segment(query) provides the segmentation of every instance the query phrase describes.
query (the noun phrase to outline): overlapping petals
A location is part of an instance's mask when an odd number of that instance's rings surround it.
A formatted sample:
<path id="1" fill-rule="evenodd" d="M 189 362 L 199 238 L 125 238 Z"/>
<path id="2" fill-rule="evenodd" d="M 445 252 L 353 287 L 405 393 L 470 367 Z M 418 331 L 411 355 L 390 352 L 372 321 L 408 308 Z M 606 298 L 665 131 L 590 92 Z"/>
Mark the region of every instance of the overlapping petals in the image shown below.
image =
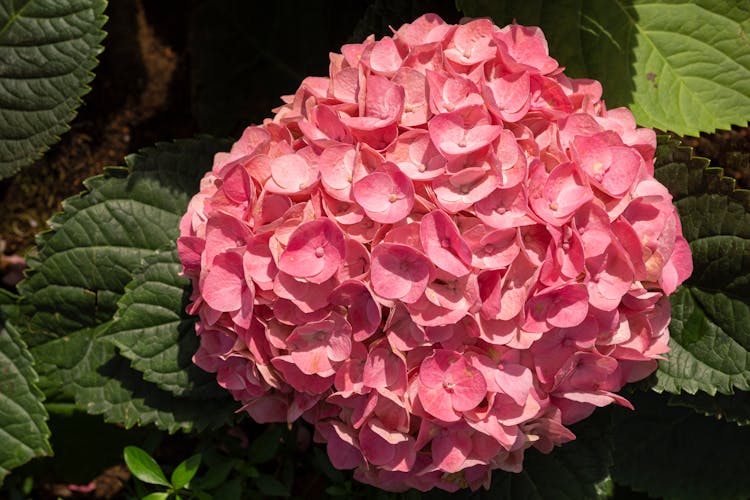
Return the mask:
<path id="1" fill-rule="evenodd" d="M 429 13 L 395 31 L 393 36 L 342 47 L 342 54 L 331 54 L 329 77 L 309 77 L 262 125 L 249 127 L 228 153 L 219 153 L 182 221 L 178 252 L 194 289 L 188 311 L 199 315 L 200 347 L 193 361 L 216 377 L 257 422 L 291 422 L 301 417 L 312 424 L 336 467 L 354 469 L 356 478 L 394 491 L 488 487 L 493 469 L 520 472 L 525 450 L 532 446 L 545 453 L 575 437 L 566 427 L 610 403 L 630 406 L 617 392 L 624 384 L 646 377 L 668 350 L 669 296 L 692 272 L 691 256 L 668 191 L 652 177 L 655 133 L 637 127 L 628 109 L 606 110 L 599 82 L 567 78 L 549 53 L 541 29 L 514 24 L 500 29 L 484 18 L 454 26 Z"/>

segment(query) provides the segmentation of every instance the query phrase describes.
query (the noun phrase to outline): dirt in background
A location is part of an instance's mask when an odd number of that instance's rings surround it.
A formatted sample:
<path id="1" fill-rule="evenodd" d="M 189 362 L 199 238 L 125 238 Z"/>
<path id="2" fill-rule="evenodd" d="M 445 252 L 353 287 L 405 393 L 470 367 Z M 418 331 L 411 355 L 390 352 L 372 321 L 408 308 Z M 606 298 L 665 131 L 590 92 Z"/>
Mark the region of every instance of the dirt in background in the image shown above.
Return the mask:
<path id="1" fill-rule="evenodd" d="M 737 188 L 750 189 L 750 128 L 738 128 L 730 131 L 720 131 L 714 134 L 703 135 L 699 138 L 685 138 L 683 143 L 693 147 L 695 155 L 710 158 L 713 166 L 724 167 L 725 175 L 734 178 L 737 182 Z"/>
<path id="2" fill-rule="evenodd" d="M 185 41 L 185 9 L 179 8 L 180 0 L 161 0 L 157 3 L 140 0 L 119 0 L 108 5 L 106 50 L 101 54 L 91 92 L 86 96 L 77 116 L 71 124 L 71 129 L 44 157 L 15 176 L 0 183 L 0 206 L 4 207 L 0 222 L 0 254 L 22 253 L 33 244 L 34 235 L 46 227 L 46 221 L 60 209 L 62 200 L 81 192 L 83 179 L 102 173 L 104 166 L 122 165 L 124 156 L 155 142 L 194 135 L 194 127 L 190 113 Z"/>

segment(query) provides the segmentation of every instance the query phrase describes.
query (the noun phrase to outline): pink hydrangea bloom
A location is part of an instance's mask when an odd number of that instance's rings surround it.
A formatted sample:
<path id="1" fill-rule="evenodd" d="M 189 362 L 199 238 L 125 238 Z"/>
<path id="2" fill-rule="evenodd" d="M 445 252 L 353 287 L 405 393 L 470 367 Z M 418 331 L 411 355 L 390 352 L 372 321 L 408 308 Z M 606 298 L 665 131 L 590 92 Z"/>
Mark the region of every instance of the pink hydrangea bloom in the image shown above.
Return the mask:
<path id="1" fill-rule="evenodd" d="M 566 427 L 610 403 L 630 406 L 617 392 L 624 384 L 646 377 L 668 350 L 669 294 L 692 273 L 691 255 L 668 191 L 653 178 L 655 133 L 637 127 L 628 109 L 607 110 L 598 81 L 569 79 L 550 55 L 541 30 L 514 24 L 500 29 L 484 18 L 453 27 L 430 13 L 398 29 L 391 37 L 343 46 L 341 54 L 331 54 L 328 78 L 308 78 L 263 125 L 249 127 L 229 153 L 219 153 L 182 221 L 178 250 L 194 290 L 189 312 L 199 314 L 200 348 L 194 358 L 260 422 L 290 422 L 300 417 L 313 424 L 335 467 L 354 469 L 357 479 L 391 490 L 488 486 L 492 470 L 521 471 L 524 451 L 532 446 L 545 453 L 575 437 Z"/>

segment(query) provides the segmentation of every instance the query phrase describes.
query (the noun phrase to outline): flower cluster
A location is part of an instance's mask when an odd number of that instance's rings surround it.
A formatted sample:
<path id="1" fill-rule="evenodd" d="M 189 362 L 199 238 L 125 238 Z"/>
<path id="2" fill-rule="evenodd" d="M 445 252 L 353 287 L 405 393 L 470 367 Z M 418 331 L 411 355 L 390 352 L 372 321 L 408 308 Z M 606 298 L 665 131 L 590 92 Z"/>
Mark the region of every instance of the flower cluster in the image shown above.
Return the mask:
<path id="1" fill-rule="evenodd" d="M 637 127 L 628 109 L 606 110 L 598 81 L 569 79 L 549 53 L 541 30 L 514 24 L 500 29 L 484 18 L 453 26 L 427 14 L 382 39 L 342 46 L 342 54 L 330 54 L 330 77 L 308 77 L 264 125 L 249 127 L 228 153 L 219 153 L 182 221 L 178 253 L 194 286 L 190 313 L 198 313 L 201 346 L 194 358 L 260 422 L 291 422 L 301 417 L 313 424 L 335 467 L 354 469 L 356 478 L 391 490 L 487 486 L 492 469 L 521 471 L 524 450 L 533 446 L 544 452 L 575 437 L 565 426 L 587 417 L 596 407 L 629 402 L 615 393 L 626 383 L 648 376 L 667 349 L 670 293 L 692 272 L 691 256 L 668 191 L 653 178 L 655 132 Z"/>

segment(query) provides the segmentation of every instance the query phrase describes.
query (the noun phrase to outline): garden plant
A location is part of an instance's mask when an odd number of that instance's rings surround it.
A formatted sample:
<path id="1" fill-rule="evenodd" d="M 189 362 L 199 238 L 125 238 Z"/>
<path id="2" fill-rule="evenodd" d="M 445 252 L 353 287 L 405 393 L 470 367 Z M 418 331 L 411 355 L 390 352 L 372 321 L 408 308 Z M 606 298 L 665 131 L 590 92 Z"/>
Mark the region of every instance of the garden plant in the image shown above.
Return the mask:
<path id="1" fill-rule="evenodd" d="M 281 3 L 272 7 L 232 0 L 188 1 L 183 64 L 150 65 L 149 82 L 167 70 L 190 83 L 186 99 L 174 98 L 175 86 L 146 86 L 137 106 L 158 118 L 154 95 L 171 96 L 193 124 L 187 134 L 159 139 L 100 169 L 40 228 L 33 244 L 0 261 L 8 270 L 0 296 L 0 496 L 54 498 L 445 498 L 750 498 L 750 476 L 743 458 L 750 443 L 750 147 L 745 138 L 750 112 L 750 3 L 737 0 L 398 1 Z M 0 173 L 6 192 L 46 182 L 37 172 L 67 137 L 83 136 L 74 119 L 108 50 L 107 23 L 129 11 L 147 41 L 148 1 L 0 0 Z M 19 227 L 8 208 L 1 228 Z M 110 122 L 102 137 L 117 133 Z"/>

